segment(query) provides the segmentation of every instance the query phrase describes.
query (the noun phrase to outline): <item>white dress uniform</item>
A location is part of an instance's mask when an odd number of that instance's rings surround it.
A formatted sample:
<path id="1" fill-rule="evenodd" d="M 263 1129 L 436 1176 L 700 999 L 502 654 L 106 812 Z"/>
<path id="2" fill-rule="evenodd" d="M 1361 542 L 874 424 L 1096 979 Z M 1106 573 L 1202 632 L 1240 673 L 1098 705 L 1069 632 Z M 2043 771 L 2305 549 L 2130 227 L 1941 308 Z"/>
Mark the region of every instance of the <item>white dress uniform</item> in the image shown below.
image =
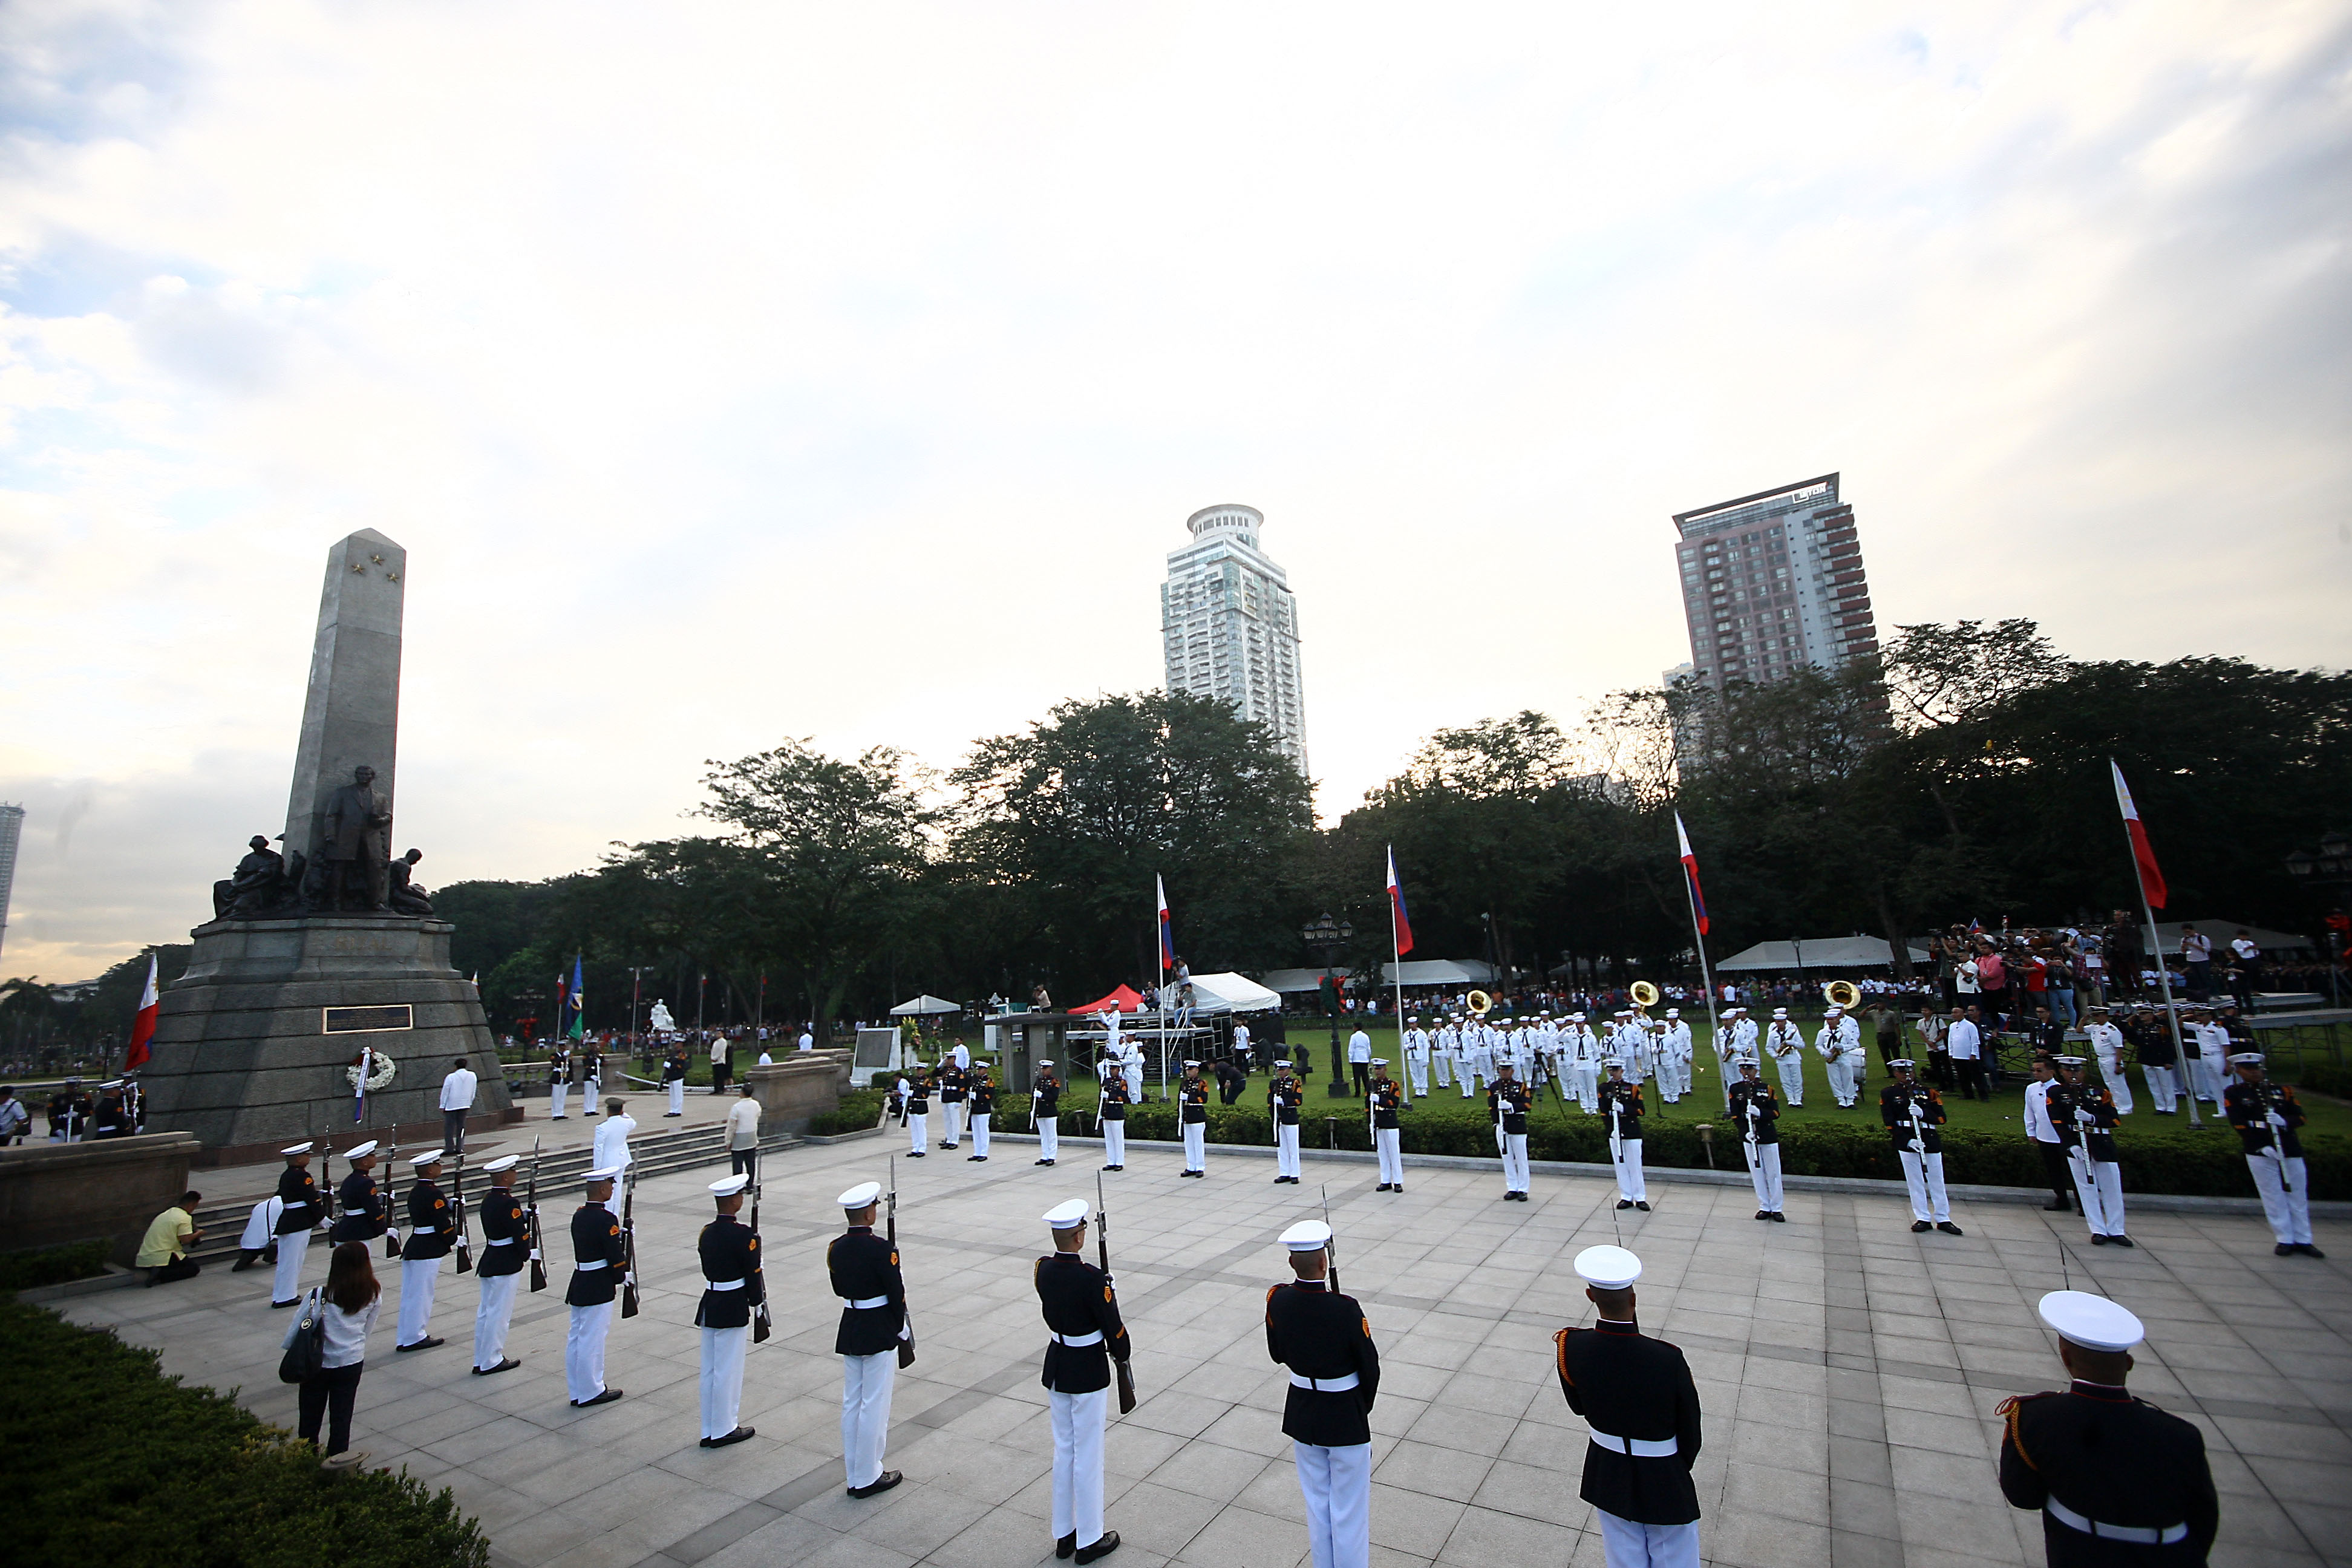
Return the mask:
<path id="1" fill-rule="evenodd" d="M 1667 1103 L 1676 1103 L 1682 1096 L 1692 1091 L 1695 1042 L 1690 1026 L 1680 1018 L 1677 1011 L 1670 1010 L 1667 1016 L 1665 1035 L 1661 1053 L 1661 1094 Z"/>
<path id="2" fill-rule="evenodd" d="M 592 1164 L 597 1168 L 613 1168 L 625 1171 L 632 1159 L 628 1139 L 638 1124 L 625 1112 L 608 1118 L 595 1130 L 592 1142 Z"/>
<path id="3" fill-rule="evenodd" d="M 1839 1008 L 1832 1007 L 1826 1016 L 1814 1045 L 1825 1064 L 1825 1075 L 1834 1100 L 1841 1108 L 1853 1106 L 1858 1090 L 1856 1068 L 1861 1044 L 1858 1026 Z"/>
<path id="4" fill-rule="evenodd" d="M 1109 1363 L 1127 1360 L 1127 1341 L 1110 1279 L 1076 1253 L 1057 1249 L 1052 1257 L 1040 1259 L 1034 1277 L 1049 1337 L 1044 1369 L 1054 1441 L 1052 1469 L 1052 1526 L 1058 1546 L 1066 1542 L 1083 1563 L 1117 1547 L 1116 1534 L 1104 1530 L 1104 1440 L 1114 1369 Z M 1047 1212 L 1044 1220 L 1056 1234 L 1074 1230 L 1087 1221 L 1088 1206 L 1083 1199 L 1071 1199 Z"/>
<path id="5" fill-rule="evenodd" d="M 1474 1020 L 1465 1026 L 1465 1093 L 1474 1082 L 1481 1088 L 1493 1081 L 1496 1076 L 1494 1050 L 1497 1032 L 1481 1020 Z"/>
<path id="6" fill-rule="evenodd" d="M 1454 1077 L 1453 1068 L 1459 1053 L 1459 1034 L 1454 1024 L 1448 1020 L 1433 1032 L 1432 1051 L 1436 1083 L 1437 1087 L 1450 1087 Z"/>
<path id="7" fill-rule="evenodd" d="M 284 1200 L 273 1194 L 253 1208 L 240 1237 L 240 1250 L 256 1254 L 265 1251 L 274 1243 L 276 1225 L 285 1207 Z"/>
<path id="8" fill-rule="evenodd" d="M 1572 1015 L 1564 1040 L 1570 1087 L 1582 1110 L 1589 1114 L 1598 1110 L 1598 1087 L 1602 1051 L 1600 1041 L 1586 1023 L 1584 1014 Z"/>
<path id="9" fill-rule="evenodd" d="M 2125 1043 L 2121 1029 L 2110 1022 L 2099 1021 L 2085 1026 L 2085 1033 L 2104 1084 L 2109 1093 L 2118 1115 L 2130 1115 L 2135 1106 L 2121 1053 Z"/>
<path id="10" fill-rule="evenodd" d="M 2228 1060 L 2233 1043 L 2227 1028 L 2219 1023 L 2209 1020 L 2193 1026 L 2201 1056 L 2191 1068 L 2199 1081 L 2194 1092 L 2219 1106 L 2223 1097 Z"/>
<path id="11" fill-rule="evenodd" d="M 1432 1052 L 1430 1033 L 1415 1019 L 1404 1037 L 1404 1051 L 1412 1091 L 1417 1098 L 1428 1096 L 1430 1085 L 1429 1073 Z"/>
<path id="12" fill-rule="evenodd" d="M 1803 1100 L 1804 1079 L 1802 1059 L 1804 1045 L 1801 1032 L 1795 1024 L 1787 1020 L 1784 1010 L 1776 1010 L 1776 1016 L 1765 1040 L 1765 1047 L 1776 1064 L 1784 1104 L 1790 1108 L 1801 1107 Z"/>
<path id="13" fill-rule="evenodd" d="M 720 1447 L 753 1434 L 739 1423 L 745 1363 L 752 1330 L 765 1291 L 755 1237 L 739 1222 L 723 1214 L 705 1226 L 697 1247 L 705 1278 L 697 1319 L 700 1338 L 698 1389 L 702 1447 Z M 736 1173 L 708 1185 L 716 1199 L 741 1194 L 751 1184 L 748 1173 Z M 714 1267 L 729 1271 L 723 1276 L 710 1272 Z M 740 1315 L 741 1323 L 726 1321 Z"/>
<path id="14" fill-rule="evenodd" d="M 1739 1008 L 1733 1027 L 1734 1059 L 1759 1060 L 1759 1029 L 1754 1019 L 1748 1016 L 1745 1008 Z"/>

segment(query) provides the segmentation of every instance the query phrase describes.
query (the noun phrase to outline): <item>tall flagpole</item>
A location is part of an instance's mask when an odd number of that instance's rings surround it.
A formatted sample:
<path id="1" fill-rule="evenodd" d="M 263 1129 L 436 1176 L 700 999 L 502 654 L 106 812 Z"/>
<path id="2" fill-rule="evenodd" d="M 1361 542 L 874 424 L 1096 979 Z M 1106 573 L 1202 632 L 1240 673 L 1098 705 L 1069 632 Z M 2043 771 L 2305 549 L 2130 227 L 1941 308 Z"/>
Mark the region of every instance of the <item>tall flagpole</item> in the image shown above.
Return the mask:
<path id="1" fill-rule="evenodd" d="M 1403 1010 L 1401 943 L 1396 917 L 1397 891 L 1384 889 L 1384 896 L 1389 900 L 1392 944 L 1392 963 L 1395 978 L 1395 1017 L 1399 1051 L 1398 1076 L 1402 1087 L 1403 1099 L 1409 1104 L 1412 1100 L 1409 1055 L 1405 1036 L 1405 1017 Z M 1391 846 L 1388 850 L 1389 875 L 1394 876 L 1393 851 Z"/>
<path id="2" fill-rule="evenodd" d="M 2139 863 L 2138 847 L 2132 839 L 2128 816 L 2122 819 L 2134 869 L 2135 886 L 2139 894 L 2151 952 L 2154 957 L 2168 1024 L 2175 1047 L 2175 1063 L 2189 1089 L 2189 1125 L 2196 1130 L 2202 1127 L 2195 1079 L 2186 1069 L 2187 1057 L 2173 994 L 2169 984 L 2168 966 L 2148 897 L 2144 873 Z M 2120 780 L 2119 765 L 2110 759 L 2111 773 Z"/>
<path id="3" fill-rule="evenodd" d="M 1688 864 L 1682 864 L 1687 905 L 1693 927 L 1695 948 L 1700 963 L 1710 1025 L 1710 1049 L 1720 1037 L 1717 994 L 1712 984 L 1711 973 L 1705 949 L 1705 933 L 1700 928 L 1696 886 Z M 1729 1111 L 1729 1058 L 1718 1054 L 1718 1078 L 1726 1113 Z M 1676 812 L 1675 816 L 1679 850 L 1687 835 Z"/>

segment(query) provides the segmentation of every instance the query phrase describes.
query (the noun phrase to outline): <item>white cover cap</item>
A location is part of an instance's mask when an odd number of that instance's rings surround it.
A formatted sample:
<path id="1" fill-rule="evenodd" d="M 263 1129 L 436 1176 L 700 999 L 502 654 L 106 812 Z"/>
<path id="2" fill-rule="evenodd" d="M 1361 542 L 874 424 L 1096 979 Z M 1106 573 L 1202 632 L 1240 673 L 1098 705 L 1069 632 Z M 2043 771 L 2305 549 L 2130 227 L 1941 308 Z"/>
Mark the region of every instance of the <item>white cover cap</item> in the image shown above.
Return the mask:
<path id="1" fill-rule="evenodd" d="M 1679 1018 L 1679 1009 L 1668 1008 L 1664 1016 L 1670 1020 Z"/>
<path id="2" fill-rule="evenodd" d="M 487 1173 L 498 1173 L 513 1169 L 520 1163 L 520 1154 L 509 1154 L 488 1162 L 480 1168 Z"/>
<path id="3" fill-rule="evenodd" d="M 2228 1056 L 2227 1060 L 2230 1066 L 2262 1065 L 2264 1059 L 2262 1054 L 2257 1052 L 2243 1052 Z"/>
<path id="4" fill-rule="evenodd" d="M 601 1182 L 616 1182 L 623 1173 L 621 1166 L 608 1166 L 590 1170 L 584 1173 L 583 1177 L 583 1183 L 592 1184 Z"/>
<path id="5" fill-rule="evenodd" d="M 839 1194 L 836 1202 L 846 1210 L 856 1210 L 865 1208 L 877 1202 L 883 1193 L 879 1183 L 869 1181 L 854 1186 Z"/>
<path id="6" fill-rule="evenodd" d="M 414 1157 L 408 1162 L 413 1168 L 419 1169 L 442 1163 L 447 1157 L 446 1151 L 436 1150 Z"/>
<path id="7" fill-rule="evenodd" d="M 1832 1017 L 1842 1016 L 1844 1010 L 1841 1005 L 1832 1004 L 1825 1009 L 1825 1016 Z"/>
<path id="8" fill-rule="evenodd" d="M 379 1146 L 377 1141 L 370 1140 L 355 1145 L 344 1152 L 346 1160 L 355 1160 L 373 1154 Z"/>
<path id="9" fill-rule="evenodd" d="M 1182 1065 L 1186 1069 L 1197 1068 L 1202 1065 L 1199 1060 L 1187 1058 L 1183 1061 Z"/>
<path id="10" fill-rule="evenodd" d="M 1389 1065 L 1389 1058 L 1374 1057 L 1370 1060 L 1370 1065 L 1383 1067 Z"/>
<path id="11" fill-rule="evenodd" d="M 281 1156 L 289 1157 L 309 1153 L 313 1151 L 313 1142 L 306 1142 L 281 1149 Z"/>
<path id="12" fill-rule="evenodd" d="M 2046 1293 L 2037 1303 L 2042 1321 L 2063 1339 L 2091 1350 L 2105 1352 L 2126 1352 L 2143 1342 L 2146 1334 L 2141 1321 L 2134 1313 L 2103 1296 L 2071 1289 Z"/>
<path id="13" fill-rule="evenodd" d="M 751 1179 L 748 1173 L 735 1173 L 709 1184 L 709 1189 L 717 1198 L 740 1194 L 750 1184 Z"/>
<path id="14" fill-rule="evenodd" d="M 1066 1230 L 1075 1228 L 1086 1223 L 1089 1214 L 1088 1206 L 1082 1198 L 1073 1198 L 1056 1205 L 1043 1215 L 1045 1222 L 1054 1230 Z"/>
<path id="15" fill-rule="evenodd" d="M 1576 1023 L 1582 1023 L 1586 1021 L 1587 1016 L 1581 1011 L 1570 1015 L 1570 1021 Z"/>
<path id="16" fill-rule="evenodd" d="M 1643 1270 L 1642 1261 L 1630 1250 L 1612 1245 L 1601 1245 L 1583 1249 L 1575 1258 L 1573 1266 L 1579 1276 L 1596 1288 L 1610 1289 L 1628 1289 L 1639 1278 Z"/>
<path id="17" fill-rule="evenodd" d="M 1046 1059 L 1041 1059 L 1037 1064 L 1039 1068 L 1049 1068 L 1055 1064 L 1051 1058 Z"/>
<path id="18" fill-rule="evenodd" d="M 1774 1008 L 1772 1015 L 1774 1020 L 1785 1020 L 1789 1017 L 1788 1010 L 1784 1007 Z"/>
<path id="19" fill-rule="evenodd" d="M 1300 1252 L 1318 1250 L 1328 1246 L 1333 1235 L 1331 1228 L 1320 1220 L 1308 1219 L 1293 1225 L 1281 1234 L 1280 1243 L 1290 1251 Z"/>
<path id="20" fill-rule="evenodd" d="M 1273 1065 L 1279 1068 L 1287 1068 L 1293 1065 L 1289 1058 L 1277 1058 Z"/>

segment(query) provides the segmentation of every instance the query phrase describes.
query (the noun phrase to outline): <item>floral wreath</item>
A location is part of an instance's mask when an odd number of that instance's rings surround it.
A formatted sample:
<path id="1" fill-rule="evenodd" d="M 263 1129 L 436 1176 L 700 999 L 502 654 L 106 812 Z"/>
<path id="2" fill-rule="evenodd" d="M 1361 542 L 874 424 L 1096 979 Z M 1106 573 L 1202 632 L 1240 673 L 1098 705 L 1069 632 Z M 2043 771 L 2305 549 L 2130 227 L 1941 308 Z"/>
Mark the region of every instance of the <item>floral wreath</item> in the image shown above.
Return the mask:
<path id="1" fill-rule="evenodd" d="M 362 1063 L 372 1062 L 373 1067 L 367 1074 L 364 1088 L 371 1092 L 382 1090 L 393 1081 L 397 1070 L 397 1062 L 388 1055 L 371 1051 L 364 1051 L 346 1067 L 345 1075 L 348 1082 L 356 1089 L 362 1087 Z"/>

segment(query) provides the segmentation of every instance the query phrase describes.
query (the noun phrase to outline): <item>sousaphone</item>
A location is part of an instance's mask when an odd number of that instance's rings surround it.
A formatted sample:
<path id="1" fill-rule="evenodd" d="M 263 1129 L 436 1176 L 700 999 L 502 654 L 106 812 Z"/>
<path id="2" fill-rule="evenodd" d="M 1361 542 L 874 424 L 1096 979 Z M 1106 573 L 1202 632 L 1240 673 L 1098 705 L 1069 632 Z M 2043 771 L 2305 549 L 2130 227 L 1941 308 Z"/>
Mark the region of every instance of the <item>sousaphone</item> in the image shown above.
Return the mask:
<path id="1" fill-rule="evenodd" d="M 1466 1004 L 1472 1015 L 1483 1017 L 1491 1008 L 1494 1001 L 1486 992 L 1474 989 L 1467 994 Z"/>
<path id="2" fill-rule="evenodd" d="M 1656 1005 L 1661 999 L 1662 994 L 1656 984 L 1644 979 L 1635 981 L 1631 987 L 1631 996 L 1637 1011 L 1646 1012 L 1648 1008 Z"/>
<path id="3" fill-rule="evenodd" d="M 1848 980 L 1835 980 L 1823 985 L 1823 994 L 1829 1003 L 1847 1011 L 1854 1010 L 1862 1002 L 1862 994 L 1857 985 Z"/>

